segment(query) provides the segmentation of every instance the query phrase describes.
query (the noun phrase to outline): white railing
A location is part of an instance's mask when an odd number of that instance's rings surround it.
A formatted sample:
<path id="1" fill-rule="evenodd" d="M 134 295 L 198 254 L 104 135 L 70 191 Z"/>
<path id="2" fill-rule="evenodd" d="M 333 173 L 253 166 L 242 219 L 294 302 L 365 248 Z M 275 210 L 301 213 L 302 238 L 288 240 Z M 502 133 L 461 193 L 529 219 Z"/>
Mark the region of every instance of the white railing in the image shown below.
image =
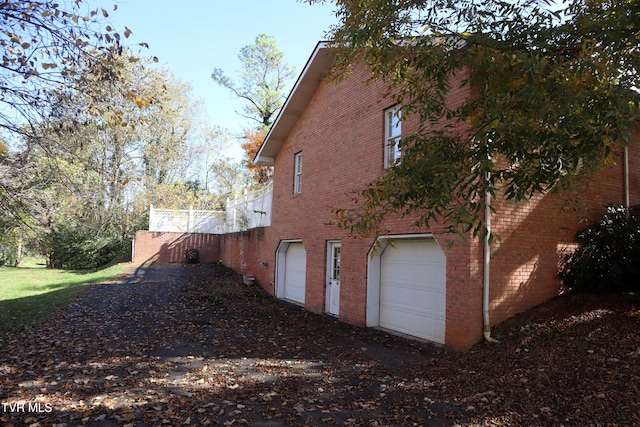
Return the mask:
<path id="1" fill-rule="evenodd" d="M 273 188 L 272 183 L 269 183 L 261 189 L 252 192 L 248 192 L 238 198 L 227 200 L 226 207 L 226 220 L 227 232 L 234 232 L 241 231 L 253 228 L 269 226 L 271 223 L 271 212 Z"/>
<path id="2" fill-rule="evenodd" d="M 272 182 L 261 189 L 247 193 L 235 199 L 227 200 L 226 205 L 226 211 L 184 210 L 158 209 L 150 206 L 149 231 L 206 233 L 211 234 L 222 234 L 246 230 L 252 228 L 269 226 L 271 222 Z"/>
<path id="3" fill-rule="evenodd" d="M 150 210 L 149 227 L 149 231 L 174 232 L 186 232 L 197 233 L 220 234 L 225 233 L 226 225 L 226 214 L 224 211 L 184 210 L 158 209 L 151 206 Z"/>

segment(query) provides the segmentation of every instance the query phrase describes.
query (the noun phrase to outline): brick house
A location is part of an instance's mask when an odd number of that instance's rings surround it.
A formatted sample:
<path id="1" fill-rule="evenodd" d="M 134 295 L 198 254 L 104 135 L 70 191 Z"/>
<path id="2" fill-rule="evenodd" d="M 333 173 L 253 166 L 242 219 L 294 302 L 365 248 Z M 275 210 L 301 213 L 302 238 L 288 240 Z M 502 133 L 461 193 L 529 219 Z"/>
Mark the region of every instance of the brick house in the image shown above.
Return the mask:
<path id="1" fill-rule="evenodd" d="M 574 211 L 562 212 L 563 200 L 561 196 L 540 196 L 527 203 L 516 204 L 502 200 L 493 200 L 492 230 L 502 237 L 502 242 L 493 244 L 487 253 L 484 240 L 470 238 L 464 246 L 445 249 L 453 237 L 436 229 L 426 230 L 413 226 L 411 219 L 392 218 L 384 225 L 391 231 L 388 236 L 354 237 L 328 223 L 332 220 L 331 206 L 342 207 L 351 203 L 347 193 L 363 188 L 382 173 L 397 154 L 390 143 L 396 138 L 394 107 L 389 99 L 382 96 L 386 88 L 381 82 L 365 83 L 370 74 L 365 67 L 355 67 L 352 75 L 340 82 L 324 81 L 323 77 L 332 65 L 332 55 L 321 42 L 316 48 L 255 159 L 258 164 L 274 165 L 274 186 L 271 226 L 220 236 L 220 259 L 239 272 L 253 275 L 266 290 L 278 297 L 303 305 L 307 310 L 336 316 L 342 321 L 361 326 L 377 327 L 459 349 L 467 349 L 490 331 L 482 325 L 493 325 L 559 294 L 560 284 L 556 276 L 559 259 L 567 249 L 575 246 L 575 232 L 583 227 Z M 640 203 L 640 152 L 631 148 L 627 158 L 630 167 L 625 168 L 623 159 L 600 174 L 589 190 L 589 216 L 598 219 L 607 203 L 624 204 L 627 198 L 631 205 Z M 459 90 L 451 94 L 452 103 L 469 95 Z M 402 121 L 401 130 L 409 129 L 410 124 Z"/>

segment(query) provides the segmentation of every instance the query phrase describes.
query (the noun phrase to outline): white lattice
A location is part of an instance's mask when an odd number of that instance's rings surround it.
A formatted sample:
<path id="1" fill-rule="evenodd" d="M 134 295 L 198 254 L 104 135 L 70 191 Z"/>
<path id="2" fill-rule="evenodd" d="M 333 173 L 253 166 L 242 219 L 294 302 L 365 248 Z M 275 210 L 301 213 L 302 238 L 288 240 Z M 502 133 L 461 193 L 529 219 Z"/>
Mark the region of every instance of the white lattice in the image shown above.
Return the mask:
<path id="1" fill-rule="evenodd" d="M 172 232 L 186 232 L 216 234 L 222 234 L 240 231 L 252 228 L 269 226 L 271 222 L 271 209 L 273 188 L 271 182 L 263 188 L 253 192 L 249 192 L 235 199 L 227 200 L 226 211 L 184 210 L 156 209 L 151 205 L 149 223 L 149 231 Z"/>

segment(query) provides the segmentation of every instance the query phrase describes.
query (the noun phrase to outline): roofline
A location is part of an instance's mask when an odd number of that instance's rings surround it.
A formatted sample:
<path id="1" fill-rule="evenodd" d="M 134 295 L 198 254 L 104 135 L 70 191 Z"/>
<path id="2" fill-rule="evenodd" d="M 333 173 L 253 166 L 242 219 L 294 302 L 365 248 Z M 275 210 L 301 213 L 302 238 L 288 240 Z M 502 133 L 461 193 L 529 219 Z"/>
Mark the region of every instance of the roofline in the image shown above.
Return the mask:
<path id="1" fill-rule="evenodd" d="M 316 46 L 280 111 L 253 160 L 254 164 L 260 166 L 272 166 L 278 152 L 316 90 L 320 82 L 333 64 L 333 56 L 329 51 L 330 42 L 325 41 L 319 41 Z"/>

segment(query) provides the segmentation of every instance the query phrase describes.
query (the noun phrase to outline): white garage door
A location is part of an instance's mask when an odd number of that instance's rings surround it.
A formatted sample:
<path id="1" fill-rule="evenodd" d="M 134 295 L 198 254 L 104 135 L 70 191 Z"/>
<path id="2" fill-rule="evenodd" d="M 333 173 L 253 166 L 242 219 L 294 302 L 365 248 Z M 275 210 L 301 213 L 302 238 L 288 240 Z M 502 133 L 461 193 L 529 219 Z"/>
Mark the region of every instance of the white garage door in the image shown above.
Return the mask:
<path id="1" fill-rule="evenodd" d="M 304 304 L 305 300 L 306 266 L 306 252 L 302 243 L 290 243 L 287 249 L 285 258 L 284 297 L 285 299 Z"/>
<path id="2" fill-rule="evenodd" d="M 387 246 L 381 257 L 380 296 L 380 326 L 392 330 L 439 343 L 445 342 L 446 309 L 446 257 L 434 239 L 408 240 L 397 239 Z"/>

